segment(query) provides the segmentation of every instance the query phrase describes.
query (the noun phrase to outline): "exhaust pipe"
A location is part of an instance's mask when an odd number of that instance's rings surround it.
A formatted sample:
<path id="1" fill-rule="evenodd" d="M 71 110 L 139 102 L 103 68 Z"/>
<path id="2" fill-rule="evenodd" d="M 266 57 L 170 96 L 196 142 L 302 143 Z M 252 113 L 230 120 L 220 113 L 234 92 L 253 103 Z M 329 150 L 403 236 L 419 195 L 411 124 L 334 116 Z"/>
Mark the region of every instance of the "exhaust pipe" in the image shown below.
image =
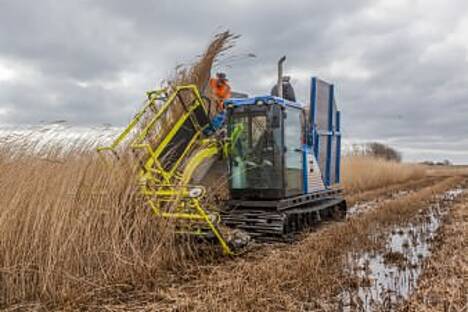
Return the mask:
<path id="1" fill-rule="evenodd" d="M 283 64 L 286 59 L 286 56 L 283 56 L 278 62 L 278 79 L 277 84 L 278 96 L 282 98 L 283 98 L 283 88 L 282 84 L 283 70 Z"/>

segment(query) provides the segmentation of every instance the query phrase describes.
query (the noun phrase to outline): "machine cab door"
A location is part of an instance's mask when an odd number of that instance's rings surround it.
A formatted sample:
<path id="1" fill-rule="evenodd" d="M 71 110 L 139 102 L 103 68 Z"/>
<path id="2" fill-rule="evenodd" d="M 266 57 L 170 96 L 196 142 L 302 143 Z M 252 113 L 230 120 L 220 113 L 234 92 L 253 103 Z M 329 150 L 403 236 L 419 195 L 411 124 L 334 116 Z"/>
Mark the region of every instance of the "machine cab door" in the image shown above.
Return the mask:
<path id="1" fill-rule="evenodd" d="M 285 190 L 286 196 L 292 196 L 302 194 L 304 189 L 303 160 L 304 155 L 303 146 L 304 119 L 302 110 L 292 107 L 287 107 L 284 119 L 284 170 Z"/>
<path id="2" fill-rule="evenodd" d="M 230 158 L 230 188 L 232 198 L 258 199 L 279 198 L 283 197 L 283 175 L 281 109 L 278 114 L 271 114 L 272 110 L 275 105 L 246 105 L 246 106 L 235 108 L 228 115 L 228 131 L 229 135 L 238 132 L 238 137 L 232 147 Z"/>

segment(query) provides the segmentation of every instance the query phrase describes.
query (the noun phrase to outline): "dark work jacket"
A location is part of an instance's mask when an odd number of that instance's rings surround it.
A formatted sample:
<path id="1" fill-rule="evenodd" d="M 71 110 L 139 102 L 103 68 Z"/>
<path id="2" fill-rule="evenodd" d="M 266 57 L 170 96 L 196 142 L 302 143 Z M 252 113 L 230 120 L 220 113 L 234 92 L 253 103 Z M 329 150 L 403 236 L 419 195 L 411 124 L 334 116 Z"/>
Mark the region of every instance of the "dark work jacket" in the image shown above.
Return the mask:
<path id="1" fill-rule="evenodd" d="M 287 100 L 295 102 L 296 101 L 295 94 L 294 90 L 292 86 L 289 82 L 284 82 L 282 83 L 283 91 L 283 98 Z M 277 85 L 275 84 L 271 91 L 271 95 L 275 96 L 279 96 L 278 94 Z"/>

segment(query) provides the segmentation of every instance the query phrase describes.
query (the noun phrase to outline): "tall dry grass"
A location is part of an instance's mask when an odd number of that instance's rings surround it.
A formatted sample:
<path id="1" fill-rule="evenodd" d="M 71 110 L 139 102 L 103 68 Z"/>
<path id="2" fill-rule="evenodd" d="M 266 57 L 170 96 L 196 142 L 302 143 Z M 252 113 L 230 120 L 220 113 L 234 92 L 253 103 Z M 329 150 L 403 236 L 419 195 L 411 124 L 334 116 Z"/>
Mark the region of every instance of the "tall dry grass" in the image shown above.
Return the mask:
<path id="1" fill-rule="evenodd" d="M 95 290 L 114 284 L 131 285 L 138 280 L 144 279 L 173 255 L 164 250 L 160 238 L 163 234 L 156 219 L 149 217 L 141 202 L 135 195 L 135 182 L 128 178 L 133 176 L 133 170 L 125 161 L 110 171 L 93 157 L 80 155 L 69 159 L 64 163 L 46 162 L 27 157 L 13 161 L 2 161 L 0 165 L 0 186 L 3 192 L 0 201 L 0 303 L 5 304 L 21 301 L 35 300 L 58 301 L 87 293 L 91 288 Z"/>
<path id="2" fill-rule="evenodd" d="M 216 63 L 219 57 L 225 52 L 233 47 L 239 36 L 228 31 L 224 31 L 215 35 L 213 39 L 197 62 L 187 67 L 181 66 L 177 68 L 173 77 L 169 78 L 166 84 L 170 93 L 173 88 L 177 86 L 191 84 L 195 85 L 205 97 L 205 107 L 212 117 L 216 114 L 216 100 L 209 87 L 207 88 L 212 68 Z M 193 94 L 186 92 L 181 92 L 166 113 L 160 119 L 150 132 L 151 138 L 150 142 L 153 146 L 157 146 L 165 137 L 175 123 L 185 111 L 184 107 L 196 99 Z M 150 122 L 152 115 L 144 117 L 141 127 L 143 128 Z"/>
<path id="3" fill-rule="evenodd" d="M 347 193 L 353 193 L 367 191 L 382 187 L 422 178 L 426 175 L 425 167 L 420 165 L 395 162 L 373 157 L 360 155 L 351 155 L 343 158 L 342 165 L 342 184 Z"/>
<path id="4" fill-rule="evenodd" d="M 66 146 L 44 145 L 39 135 L 16 136 L 0 143 L 0 258 L 0 307 L 18 302 L 35 301 L 54 303 L 63 303 L 69 300 L 79 301 L 111 290 L 141 288 L 163 282 L 163 275 L 180 266 L 180 259 L 190 257 L 190 245 L 179 245 L 168 228 L 172 225 L 153 217 L 136 190 L 136 171 L 134 159 L 128 153 L 121 153 L 119 161 L 114 162 L 111 168 L 99 160 L 96 154 L 70 140 Z M 227 31 L 215 36 L 207 49 L 197 61 L 188 68 L 178 70 L 171 80 L 172 84 L 193 83 L 201 88 L 218 56 L 231 46 L 235 36 Z M 169 113 L 165 125 L 159 132 L 163 133 L 180 112 L 175 110 Z M 11 139 L 18 144 L 13 145 Z"/>

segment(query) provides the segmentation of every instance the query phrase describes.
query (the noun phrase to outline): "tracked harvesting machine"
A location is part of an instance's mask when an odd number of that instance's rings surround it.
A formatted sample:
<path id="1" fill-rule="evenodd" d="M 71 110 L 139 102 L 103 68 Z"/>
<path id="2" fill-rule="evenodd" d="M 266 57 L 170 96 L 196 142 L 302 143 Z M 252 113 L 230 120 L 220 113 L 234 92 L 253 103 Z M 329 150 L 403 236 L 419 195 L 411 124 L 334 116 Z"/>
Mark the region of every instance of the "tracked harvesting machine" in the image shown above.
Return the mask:
<path id="1" fill-rule="evenodd" d="M 228 99 L 224 102 L 225 110 L 212 118 L 207 100 L 194 85 L 178 86 L 174 88 L 148 92 L 148 99 L 145 106 L 135 117 L 124 131 L 110 146 L 98 148 L 99 152 L 109 150 L 116 153 L 119 144 L 137 152 L 140 165 L 139 180 L 141 193 L 156 216 L 176 221 L 178 232 L 217 240 L 226 254 L 232 254 L 235 244 L 227 239 L 220 229 L 220 225 L 240 229 L 254 239 L 266 241 L 293 239 L 294 234 L 324 219 L 346 215 L 346 203 L 338 186 L 340 179 L 340 152 L 341 148 L 340 113 L 337 109 L 334 93 L 334 86 L 317 78 L 311 78 L 310 104 L 305 105 L 285 99 L 281 96 L 260 96 Z M 214 169 L 227 175 L 230 198 L 216 207 L 206 207 L 205 202 L 207 188 L 203 185 Z M 282 83 L 282 59 L 279 64 L 278 79 L 278 94 L 283 96 Z"/>

